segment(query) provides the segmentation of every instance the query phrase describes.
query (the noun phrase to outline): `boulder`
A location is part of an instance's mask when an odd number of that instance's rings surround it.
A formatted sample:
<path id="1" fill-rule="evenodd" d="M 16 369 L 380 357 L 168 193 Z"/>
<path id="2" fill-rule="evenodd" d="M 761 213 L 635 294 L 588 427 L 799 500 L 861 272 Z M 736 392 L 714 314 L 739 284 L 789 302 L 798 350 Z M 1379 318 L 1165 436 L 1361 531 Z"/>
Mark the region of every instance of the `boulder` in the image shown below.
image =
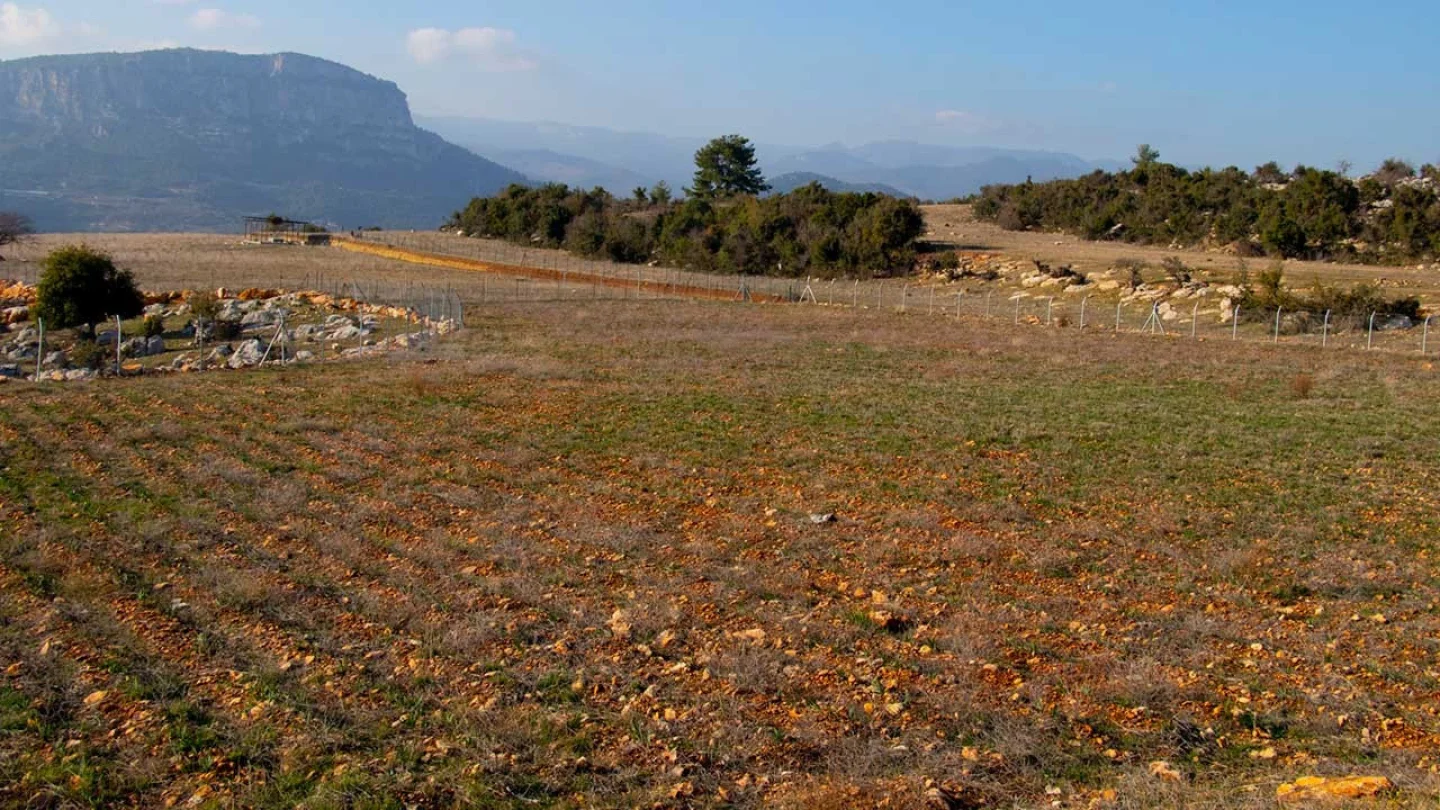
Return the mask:
<path id="1" fill-rule="evenodd" d="M 163 338 L 158 337 L 152 338 L 138 337 L 128 340 L 121 344 L 121 355 L 127 357 L 140 358 L 152 356 L 165 351 Z"/>
<path id="2" fill-rule="evenodd" d="M 0 378 L 17 379 L 23 377 L 23 372 L 18 364 L 0 364 Z"/>
<path id="3" fill-rule="evenodd" d="M 241 319 L 241 325 L 245 328 L 259 328 L 279 324 L 287 312 L 283 308 L 273 307 L 265 307 L 244 314 Z"/>
<path id="4" fill-rule="evenodd" d="M 358 339 L 367 333 L 352 324 L 347 324 L 326 333 L 325 339 L 333 341 L 345 341 Z"/>
<path id="5" fill-rule="evenodd" d="M 67 363 L 68 359 L 66 352 L 58 350 L 56 351 L 48 352 L 43 360 L 42 365 L 46 367 L 58 368 L 62 367 Z"/>
<path id="6" fill-rule="evenodd" d="M 221 345 L 213 350 L 207 357 L 206 363 L 212 365 L 222 363 L 234 353 L 229 345 Z"/>
<path id="7" fill-rule="evenodd" d="M 306 350 L 302 350 L 295 353 L 294 358 L 294 362 L 309 362 L 315 360 L 315 355 L 313 352 Z"/>
<path id="8" fill-rule="evenodd" d="M 0 323 L 5 325 L 22 323 L 29 320 L 30 315 L 28 306 L 15 306 L 0 310 Z"/>
<path id="9" fill-rule="evenodd" d="M 1390 316 L 1378 316 L 1375 320 L 1375 329 L 1378 331 L 1389 331 L 1410 329 L 1415 326 L 1415 322 L 1407 316 L 1401 315 L 1392 315 Z"/>
<path id="10" fill-rule="evenodd" d="M 252 339 L 243 342 L 227 360 L 226 364 L 229 368 L 236 369 L 254 366 L 260 363 L 264 355 L 264 349 L 259 340 Z"/>
<path id="11" fill-rule="evenodd" d="M 64 380 L 71 382 L 93 380 L 98 376 L 98 372 L 92 369 L 72 369 L 64 372 Z"/>

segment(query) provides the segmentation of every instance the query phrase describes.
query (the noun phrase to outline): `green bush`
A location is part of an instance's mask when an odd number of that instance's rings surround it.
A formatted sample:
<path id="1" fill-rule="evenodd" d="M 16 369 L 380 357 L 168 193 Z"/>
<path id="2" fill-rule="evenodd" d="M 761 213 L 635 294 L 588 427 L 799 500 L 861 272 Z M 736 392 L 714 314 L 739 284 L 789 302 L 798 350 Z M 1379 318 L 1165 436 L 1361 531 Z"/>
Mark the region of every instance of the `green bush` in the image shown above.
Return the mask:
<path id="1" fill-rule="evenodd" d="M 43 319 L 50 328 L 84 327 L 88 331 L 108 316 L 117 316 L 128 319 L 140 314 L 144 301 L 136 287 L 131 273 L 117 269 L 108 255 L 81 245 L 71 245 L 56 249 L 46 257 L 37 289 L 36 317 Z"/>
<path id="2" fill-rule="evenodd" d="M 923 217 L 913 202 L 875 194 L 833 193 L 816 184 L 785 194 L 765 197 L 733 196 L 721 201 L 698 199 L 655 203 L 638 212 L 630 201 L 617 201 L 601 190 L 581 191 L 554 184 L 535 189 L 513 186 L 494 198 L 476 198 L 446 226 L 471 235 L 568 249 L 576 254 L 626 263 L 660 262 L 697 271 L 789 276 L 888 275 L 910 271 L 914 265 L 917 241 L 923 231 Z"/>
<path id="3" fill-rule="evenodd" d="M 1272 163 L 1257 168 L 1252 175 L 1236 169 L 1190 171 L 1153 159 L 1153 149 L 1130 170 L 1115 173 L 1097 172 L 1076 179 L 986 187 L 974 204 L 974 215 L 1009 230 L 1037 229 L 1068 232 L 1094 239 L 1118 240 L 1141 244 L 1234 245 L 1241 255 L 1252 255 L 1258 245 L 1277 257 L 1404 262 L 1440 255 L 1440 188 L 1404 182 L 1416 174 L 1410 166 L 1392 160 L 1375 175 L 1356 182 L 1336 172 L 1300 167 L 1288 175 Z"/>
<path id="4" fill-rule="evenodd" d="M 1421 307 L 1420 299 L 1413 297 L 1387 298 L 1379 285 L 1365 283 L 1347 289 L 1316 283 L 1308 293 L 1285 287 L 1283 266 L 1278 264 L 1259 273 L 1253 286 L 1246 277 L 1241 280 L 1241 307 L 1256 313 L 1281 309 L 1294 313 L 1308 312 L 1318 314 L 1330 311 L 1334 317 L 1358 316 L 1364 317 L 1374 313 L 1387 316 L 1399 315 L 1419 320 Z"/>
<path id="5" fill-rule="evenodd" d="M 142 325 L 142 332 L 145 337 L 150 337 L 163 336 L 166 330 L 163 316 L 159 315 L 152 315 L 145 318 Z"/>

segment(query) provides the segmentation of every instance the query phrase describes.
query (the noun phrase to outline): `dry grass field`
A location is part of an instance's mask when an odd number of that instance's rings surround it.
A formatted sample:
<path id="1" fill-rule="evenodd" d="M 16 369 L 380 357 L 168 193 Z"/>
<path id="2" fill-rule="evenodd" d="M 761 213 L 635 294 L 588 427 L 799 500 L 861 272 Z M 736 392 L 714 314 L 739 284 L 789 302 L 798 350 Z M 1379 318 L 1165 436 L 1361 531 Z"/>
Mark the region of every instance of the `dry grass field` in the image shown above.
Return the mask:
<path id="1" fill-rule="evenodd" d="M 661 301 L 601 301 L 475 307 L 468 330 L 426 353 L 369 362 L 55 386 L 8 383 L 0 396 L 0 807 L 410 808 L 950 807 L 1272 808 L 1279 784 L 1307 775 L 1384 775 L 1395 787 L 1370 807 L 1433 807 L 1440 794 L 1440 569 L 1437 565 L 1440 375 L 1425 358 L 1106 335 L 812 307 Z M 219 237 L 96 237 L 149 285 L 276 283 L 260 273 L 421 273 L 458 285 L 466 276 L 327 251 L 235 254 Z M 300 256 L 302 264 L 260 267 L 237 257 Z"/>
<path id="2" fill-rule="evenodd" d="M 1157 267 L 1166 256 L 1179 256 L 1193 267 L 1225 277 L 1231 276 L 1240 268 L 1240 260 L 1235 256 L 1219 252 L 1129 245 L 1117 242 L 1096 242 L 1065 234 L 1006 231 L 991 223 L 976 221 L 968 205 L 935 205 L 925 207 L 928 239 L 940 245 L 964 250 L 996 252 L 1055 263 L 1073 263 L 1083 270 L 1104 269 L 1123 259 L 1137 259 Z M 1295 286 L 1308 286 L 1317 281 L 1327 284 L 1379 283 L 1394 294 L 1416 295 L 1429 305 L 1440 299 L 1440 270 L 1321 262 L 1286 261 L 1284 265 L 1289 282 Z M 1267 267 L 1272 261 L 1263 258 L 1246 260 L 1252 272 Z"/>

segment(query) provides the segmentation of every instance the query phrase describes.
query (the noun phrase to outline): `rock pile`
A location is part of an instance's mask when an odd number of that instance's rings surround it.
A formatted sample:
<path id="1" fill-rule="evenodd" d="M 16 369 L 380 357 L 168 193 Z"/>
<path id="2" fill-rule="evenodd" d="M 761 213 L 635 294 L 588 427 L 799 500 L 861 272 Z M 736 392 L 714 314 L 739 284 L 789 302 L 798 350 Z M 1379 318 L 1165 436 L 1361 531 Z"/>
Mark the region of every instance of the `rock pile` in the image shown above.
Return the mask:
<path id="1" fill-rule="evenodd" d="M 242 369 L 263 365 L 313 362 L 327 350 L 334 357 L 366 356 L 420 345 L 431 336 L 449 334 L 458 327 L 452 320 L 429 320 L 406 308 L 370 304 L 315 292 L 293 292 L 256 288 L 236 292 L 217 290 L 218 308 L 214 322 L 201 322 L 192 317 L 188 292 L 146 292 L 143 316 L 173 323 L 184 318 L 184 326 L 169 336 L 188 339 L 186 346 L 201 351 L 185 352 L 149 369 L 134 361 L 164 355 L 173 350 L 162 335 L 123 338 L 111 330 L 98 334 L 95 343 L 109 353 L 105 368 L 112 368 L 117 338 L 120 358 L 132 361 L 121 365 L 125 373 L 198 371 L 204 369 Z M 38 329 L 29 323 L 29 310 L 35 299 L 33 287 L 0 282 L 0 304 L 15 304 L 0 309 L 0 317 L 10 337 L 0 336 L 0 380 L 38 377 L 43 380 L 69 381 L 91 379 L 101 374 L 88 368 L 69 368 L 71 357 L 47 333 L 45 355 L 37 365 L 40 350 Z M 385 324 L 406 323 L 412 330 L 380 339 L 377 334 Z M 221 332 L 235 339 L 216 341 Z"/>

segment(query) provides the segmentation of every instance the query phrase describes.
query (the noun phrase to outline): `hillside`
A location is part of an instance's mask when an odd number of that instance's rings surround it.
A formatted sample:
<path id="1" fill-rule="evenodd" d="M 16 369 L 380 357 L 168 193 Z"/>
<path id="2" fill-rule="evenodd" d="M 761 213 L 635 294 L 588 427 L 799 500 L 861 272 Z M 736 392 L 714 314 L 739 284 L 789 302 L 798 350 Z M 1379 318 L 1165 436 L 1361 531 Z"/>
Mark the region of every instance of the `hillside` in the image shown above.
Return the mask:
<path id="1" fill-rule="evenodd" d="M 241 214 L 274 212 L 343 226 L 434 227 L 465 199 L 525 180 L 520 174 L 479 157 L 415 126 L 404 94 L 394 85 L 338 64 L 298 54 L 254 56 L 191 50 L 171 50 L 142 53 L 55 56 L 0 62 L 0 208 L 26 211 L 44 230 L 229 230 Z"/>
<path id="2" fill-rule="evenodd" d="M 868 192 L 900 197 L 912 196 L 893 187 L 877 183 L 850 183 L 826 176 L 808 172 L 792 172 L 769 179 L 773 193 L 783 194 L 813 183 L 818 183 L 828 190 L 839 193 L 853 192 L 858 193 Z"/>

